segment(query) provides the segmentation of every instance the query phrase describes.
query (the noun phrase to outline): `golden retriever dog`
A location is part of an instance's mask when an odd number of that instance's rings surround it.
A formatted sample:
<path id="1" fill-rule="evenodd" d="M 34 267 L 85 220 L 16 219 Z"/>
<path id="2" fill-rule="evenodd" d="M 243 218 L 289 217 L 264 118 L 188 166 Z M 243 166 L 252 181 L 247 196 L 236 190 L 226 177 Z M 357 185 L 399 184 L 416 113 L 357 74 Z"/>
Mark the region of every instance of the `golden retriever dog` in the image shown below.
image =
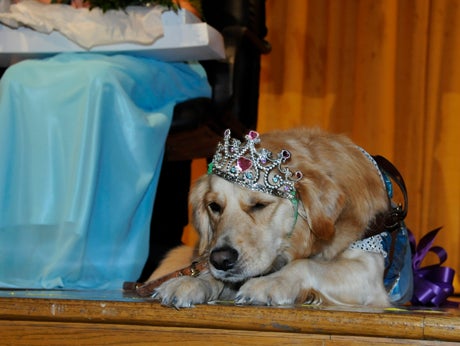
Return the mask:
<path id="1" fill-rule="evenodd" d="M 253 131 L 246 137 L 247 142 L 240 142 L 230 137 L 230 131 L 226 130 L 224 142 L 220 143 L 208 173 L 197 180 L 191 190 L 189 199 L 192 210 L 192 223 L 201 237 L 195 250 L 184 247 L 173 250 L 165 259 L 159 269 L 152 274 L 150 281 L 201 256 L 207 260 L 207 268 L 196 277 L 183 276 L 166 281 L 157 288 L 153 296 L 165 305 L 177 307 L 187 307 L 216 300 L 232 300 L 237 304 L 270 305 L 290 305 L 302 303 L 321 304 L 389 306 L 389 299 L 383 283 L 384 257 L 379 251 L 365 251 L 351 245 L 359 241 L 376 216 L 389 210 L 390 204 L 383 179 L 375 162 L 369 155 L 345 136 L 325 132 L 319 129 L 295 129 L 284 131 L 275 131 L 260 135 Z"/>

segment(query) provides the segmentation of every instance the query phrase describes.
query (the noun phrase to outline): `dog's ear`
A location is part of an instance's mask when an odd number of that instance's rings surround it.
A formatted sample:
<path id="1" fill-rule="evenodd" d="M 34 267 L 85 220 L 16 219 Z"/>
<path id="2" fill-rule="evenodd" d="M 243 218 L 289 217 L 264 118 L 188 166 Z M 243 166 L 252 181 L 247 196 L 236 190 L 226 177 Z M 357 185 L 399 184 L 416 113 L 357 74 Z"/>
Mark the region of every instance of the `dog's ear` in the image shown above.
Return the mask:
<path id="1" fill-rule="evenodd" d="M 341 214 L 344 207 L 346 198 L 341 188 L 328 176 L 317 174 L 312 174 L 309 176 L 304 176 L 304 178 L 297 188 L 300 198 L 307 213 L 310 223 L 312 233 L 319 239 L 328 241 L 333 238 L 335 231 L 335 224 L 337 219 Z"/>
<path id="2" fill-rule="evenodd" d="M 209 216 L 206 209 L 207 209 L 206 203 L 204 198 L 209 188 L 209 176 L 205 175 L 198 179 L 192 187 L 189 196 L 189 203 L 191 207 L 192 211 L 192 224 L 197 231 L 199 235 L 199 244 L 198 249 L 200 256 L 207 249 L 212 237 L 212 231 L 210 223 Z"/>

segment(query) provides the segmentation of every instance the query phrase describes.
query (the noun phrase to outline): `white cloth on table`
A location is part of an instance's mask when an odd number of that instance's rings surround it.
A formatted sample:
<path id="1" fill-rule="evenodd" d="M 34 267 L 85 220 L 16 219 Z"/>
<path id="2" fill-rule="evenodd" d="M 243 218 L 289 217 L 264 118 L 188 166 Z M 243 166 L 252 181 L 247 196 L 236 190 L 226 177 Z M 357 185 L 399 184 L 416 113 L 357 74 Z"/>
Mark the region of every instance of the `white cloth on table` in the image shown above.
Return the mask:
<path id="1" fill-rule="evenodd" d="M 89 49 L 96 46 L 128 42 L 142 44 L 152 44 L 164 34 L 161 13 L 166 9 L 161 6 L 146 7 L 142 6 L 131 6 L 123 10 L 111 10 L 104 12 L 98 8 L 89 9 L 85 8 L 74 8 L 67 5 L 55 4 L 47 5 L 34 0 L 22 0 L 21 2 L 11 5 L 8 12 L 0 13 L 0 21 L 9 26 L 15 28 L 26 26 L 40 32 L 48 34 L 54 31 L 58 31 L 70 40 L 84 48 Z"/>

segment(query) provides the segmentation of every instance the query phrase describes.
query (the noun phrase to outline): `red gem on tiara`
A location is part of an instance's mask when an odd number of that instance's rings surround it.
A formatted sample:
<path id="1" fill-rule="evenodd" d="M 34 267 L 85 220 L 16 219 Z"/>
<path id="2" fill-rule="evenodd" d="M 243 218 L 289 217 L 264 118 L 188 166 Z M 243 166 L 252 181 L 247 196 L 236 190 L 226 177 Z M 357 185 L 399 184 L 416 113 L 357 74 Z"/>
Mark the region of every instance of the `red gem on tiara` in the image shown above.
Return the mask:
<path id="1" fill-rule="evenodd" d="M 253 140 L 259 137 L 259 133 L 255 131 L 251 130 L 252 131 L 249 131 L 248 135 L 251 140 Z"/>
<path id="2" fill-rule="evenodd" d="M 251 168 L 252 166 L 252 161 L 244 157 L 239 157 L 237 161 L 237 167 L 243 172 Z"/>
<path id="3" fill-rule="evenodd" d="M 281 152 L 283 158 L 286 160 L 289 158 L 290 158 L 291 155 L 289 151 L 284 149 Z"/>

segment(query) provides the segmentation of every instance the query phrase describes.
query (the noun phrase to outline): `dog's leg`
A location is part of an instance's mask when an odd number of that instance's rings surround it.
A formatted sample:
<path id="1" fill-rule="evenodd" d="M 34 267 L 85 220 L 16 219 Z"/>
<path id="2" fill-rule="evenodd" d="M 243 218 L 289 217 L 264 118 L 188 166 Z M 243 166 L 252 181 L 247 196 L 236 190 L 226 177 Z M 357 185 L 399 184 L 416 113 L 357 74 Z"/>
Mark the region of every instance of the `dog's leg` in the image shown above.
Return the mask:
<path id="1" fill-rule="evenodd" d="M 196 304 L 205 303 L 218 298 L 223 289 L 223 283 L 215 280 L 208 271 L 202 273 L 197 277 L 184 276 L 172 279 L 159 286 L 155 291 L 153 297 L 161 301 L 163 305 L 172 306 L 177 308 L 184 307 L 190 307 Z M 188 266 L 196 256 L 195 249 L 187 246 L 180 246 L 170 251 L 160 265 L 154 272 L 146 282 L 152 281 L 177 270 Z"/>
<path id="2" fill-rule="evenodd" d="M 196 304 L 201 304 L 218 299 L 224 288 L 223 282 L 215 280 L 209 272 L 205 272 L 196 277 L 184 276 L 172 279 L 164 283 L 157 288 L 153 296 L 155 299 L 160 300 L 163 305 L 170 306 L 177 308 L 186 307 L 191 307 Z"/>
<path id="3" fill-rule="evenodd" d="M 193 261 L 195 253 L 193 248 L 188 246 L 182 245 L 184 246 L 179 246 L 169 251 L 156 270 L 152 273 L 147 282 L 152 281 L 170 273 L 185 267 L 189 265 Z"/>
<path id="4" fill-rule="evenodd" d="M 383 276 L 384 264 L 383 257 L 379 254 L 355 250 L 346 250 L 342 255 L 331 261 L 326 261 L 311 259 L 304 259 L 291 262 L 279 271 L 266 276 L 251 279 L 241 287 L 235 298 L 235 304 L 282 305 L 292 305 L 296 303 L 304 303 L 309 292 L 318 293 L 320 297 L 314 303 L 326 303 L 344 305 L 358 305 L 385 306 L 389 305 L 388 297 L 383 285 Z M 304 301 L 299 301 L 300 297 Z"/>

